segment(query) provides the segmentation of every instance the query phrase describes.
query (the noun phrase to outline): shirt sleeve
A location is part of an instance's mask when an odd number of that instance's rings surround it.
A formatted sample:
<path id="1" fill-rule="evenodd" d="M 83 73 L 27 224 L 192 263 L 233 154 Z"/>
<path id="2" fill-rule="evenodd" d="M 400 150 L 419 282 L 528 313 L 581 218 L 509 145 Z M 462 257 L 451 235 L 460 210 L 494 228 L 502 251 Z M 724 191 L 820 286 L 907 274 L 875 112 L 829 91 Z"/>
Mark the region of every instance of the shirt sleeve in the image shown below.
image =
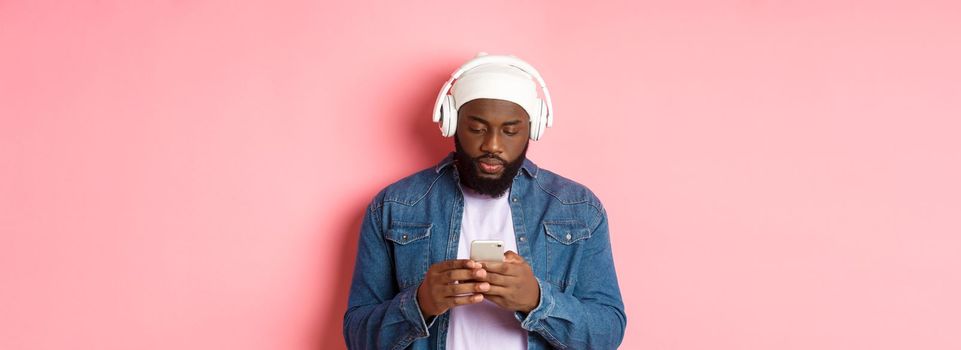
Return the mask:
<path id="1" fill-rule="evenodd" d="M 379 208 L 372 205 L 367 210 L 362 224 L 347 310 L 344 317 L 343 332 L 348 349 L 403 349 L 417 339 L 428 337 L 430 325 L 426 323 L 416 299 L 417 289 L 416 285 L 398 291 L 388 246 L 379 224 Z"/>
<path id="2" fill-rule="evenodd" d="M 622 341 L 626 324 L 626 316 L 616 276 L 610 242 L 606 214 L 602 209 L 600 221 L 585 244 L 585 253 L 576 273 L 577 284 L 563 292 L 556 286 L 538 279 L 540 290 L 540 302 L 529 314 L 518 312 L 514 315 L 521 323 L 522 328 L 539 334 L 555 348 L 564 349 L 616 349 Z"/>

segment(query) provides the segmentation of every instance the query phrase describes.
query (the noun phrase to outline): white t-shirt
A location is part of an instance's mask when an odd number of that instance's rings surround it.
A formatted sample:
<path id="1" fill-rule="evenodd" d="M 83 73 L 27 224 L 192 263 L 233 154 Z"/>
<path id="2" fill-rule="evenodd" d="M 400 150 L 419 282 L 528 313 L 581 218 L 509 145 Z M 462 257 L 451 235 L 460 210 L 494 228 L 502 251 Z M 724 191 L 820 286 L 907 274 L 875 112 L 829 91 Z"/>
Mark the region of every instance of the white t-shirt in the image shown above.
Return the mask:
<path id="1" fill-rule="evenodd" d="M 475 304 L 456 306 L 450 309 L 450 323 L 446 343 L 448 349 L 457 350 L 490 349 L 527 350 L 527 332 L 520 326 L 520 322 L 514 317 L 514 312 L 500 307 L 487 299 L 482 302 Z M 508 201 L 509 193 L 495 199 L 478 193 L 468 188 L 461 187 L 465 201 L 457 255 L 457 259 L 468 259 L 471 240 L 503 240 L 505 250 L 517 251 L 510 206 Z"/>

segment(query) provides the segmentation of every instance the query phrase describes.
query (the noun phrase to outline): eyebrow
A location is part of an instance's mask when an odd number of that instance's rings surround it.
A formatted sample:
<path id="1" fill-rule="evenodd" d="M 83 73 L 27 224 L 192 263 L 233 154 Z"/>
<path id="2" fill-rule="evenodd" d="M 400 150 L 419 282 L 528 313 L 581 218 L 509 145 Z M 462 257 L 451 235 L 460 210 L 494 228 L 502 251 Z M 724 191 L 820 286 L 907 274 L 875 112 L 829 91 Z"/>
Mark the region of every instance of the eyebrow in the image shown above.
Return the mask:
<path id="1" fill-rule="evenodd" d="M 490 123 L 485 119 L 472 115 L 468 115 L 467 117 L 472 120 L 483 123 L 486 125 L 490 125 Z M 522 121 L 519 119 L 515 119 L 503 123 L 502 125 L 505 126 L 510 126 L 520 124 Z"/>

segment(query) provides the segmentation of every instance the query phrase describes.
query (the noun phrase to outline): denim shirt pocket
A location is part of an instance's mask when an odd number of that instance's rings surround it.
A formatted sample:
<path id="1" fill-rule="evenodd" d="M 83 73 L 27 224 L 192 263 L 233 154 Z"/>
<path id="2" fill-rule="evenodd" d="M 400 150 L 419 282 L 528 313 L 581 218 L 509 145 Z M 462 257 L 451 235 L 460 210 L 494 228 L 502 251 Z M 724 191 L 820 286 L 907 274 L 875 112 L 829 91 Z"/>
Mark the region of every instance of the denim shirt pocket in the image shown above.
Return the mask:
<path id="1" fill-rule="evenodd" d="M 580 220 L 556 220 L 543 222 L 547 238 L 547 258 L 549 271 L 548 276 L 549 281 L 564 290 L 570 285 L 575 284 L 583 243 L 591 237 L 591 232 Z"/>
<path id="2" fill-rule="evenodd" d="M 432 223 L 414 223 L 398 221 L 392 221 L 388 230 L 385 235 L 385 239 L 392 242 L 393 257 L 396 275 L 400 288 L 404 289 L 420 281 L 426 272 L 429 264 L 429 239 Z"/>

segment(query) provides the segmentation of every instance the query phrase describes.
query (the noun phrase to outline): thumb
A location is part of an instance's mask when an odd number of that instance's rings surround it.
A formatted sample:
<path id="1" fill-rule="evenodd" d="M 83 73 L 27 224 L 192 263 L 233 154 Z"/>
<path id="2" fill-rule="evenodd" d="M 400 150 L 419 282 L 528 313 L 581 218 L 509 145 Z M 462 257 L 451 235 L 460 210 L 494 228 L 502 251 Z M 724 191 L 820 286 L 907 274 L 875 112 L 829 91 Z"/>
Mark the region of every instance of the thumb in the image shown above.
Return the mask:
<path id="1" fill-rule="evenodd" d="M 513 251 L 508 250 L 508 251 L 504 253 L 505 259 L 504 261 L 507 262 L 521 263 L 525 261 L 521 256 Z"/>

